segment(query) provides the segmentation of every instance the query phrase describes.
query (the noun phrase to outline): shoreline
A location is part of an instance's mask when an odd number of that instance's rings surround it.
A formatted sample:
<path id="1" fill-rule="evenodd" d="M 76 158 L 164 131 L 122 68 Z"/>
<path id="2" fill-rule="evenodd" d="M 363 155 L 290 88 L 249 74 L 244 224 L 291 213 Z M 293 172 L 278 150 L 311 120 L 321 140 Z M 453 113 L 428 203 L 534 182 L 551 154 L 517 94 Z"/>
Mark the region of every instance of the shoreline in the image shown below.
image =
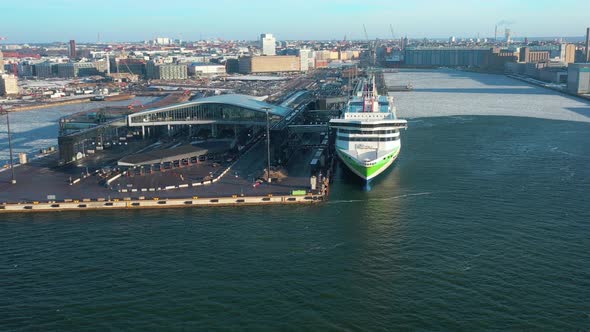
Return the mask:
<path id="1" fill-rule="evenodd" d="M 83 98 L 71 100 L 63 101 L 52 102 L 43 104 L 35 105 L 20 106 L 11 108 L 8 110 L 13 113 L 19 112 L 23 112 L 33 110 L 37 110 L 41 109 L 61 106 L 68 105 L 78 104 L 90 102 L 90 97 L 86 97 L 88 98 Z"/>
<path id="2" fill-rule="evenodd" d="M 18 106 L 8 109 L 11 112 L 23 112 L 32 110 L 36 110 L 54 107 L 92 102 L 92 95 L 87 97 L 77 98 L 75 99 L 58 101 L 39 104 L 32 105 Z M 137 96 L 134 94 L 122 94 L 118 95 L 106 96 L 104 102 L 113 102 L 133 99 Z"/>
<path id="3" fill-rule="evenodd" d="M 567 90 L 560 89 L 556 87 L 552 87 L 547 85 L 548 83 L 530 78 L 530 77 L 523 76 L 512 74 L 505 74 L 505 76 L 536 86 L 540 87 L 560 93 L 565 95 L 582 99 L 586 101 L 590 101 L 590 96 L 581 94 L 574 93 Z"/>

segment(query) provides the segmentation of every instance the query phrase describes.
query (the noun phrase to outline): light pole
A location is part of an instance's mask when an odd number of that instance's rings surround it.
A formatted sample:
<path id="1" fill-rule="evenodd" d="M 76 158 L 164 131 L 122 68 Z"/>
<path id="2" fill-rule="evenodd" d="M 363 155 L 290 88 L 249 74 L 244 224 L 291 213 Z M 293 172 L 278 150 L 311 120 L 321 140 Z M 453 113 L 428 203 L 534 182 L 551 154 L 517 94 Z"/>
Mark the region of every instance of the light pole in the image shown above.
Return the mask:
<path id="1" fill-rule="evenodd" d="M 0 113 L 4 112 L 6 114 L 7 130 L 8 137 L 10 161 L 11 175 L 11 182 L 12 184 L 16 184 L 13 161 L 13 152 L 11 138 L 10 124 L 9 117 L 9 111 L 4 110 L 1 106 L 0 109 Z"/>
<path id="2" fill-rule="evenodd" d="M 267 153 L 267 182 L 269 183 L 271 182 L 270 171 L 270 132 L 269 113 L 270 109 L 269 107 L 265 107 L 262 109 L 266 111 L 266 123 Z"/>

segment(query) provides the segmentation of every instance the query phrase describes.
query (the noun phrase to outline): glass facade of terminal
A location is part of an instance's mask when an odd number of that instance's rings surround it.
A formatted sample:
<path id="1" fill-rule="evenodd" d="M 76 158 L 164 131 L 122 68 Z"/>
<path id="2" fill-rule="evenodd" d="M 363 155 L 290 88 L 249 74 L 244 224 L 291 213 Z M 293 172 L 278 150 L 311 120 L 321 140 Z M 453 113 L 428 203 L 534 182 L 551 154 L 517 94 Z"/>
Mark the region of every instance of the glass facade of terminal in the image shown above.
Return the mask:
<path id="1" fill-rule="evenodd" d="M 266 113 L 262 110 L 253 110 L 246 108 L 233 105 L 218 103 L 208 103 L 204 104 L 200 104 L 183 106 L 179 106 L 172 109 L 164 109 L 160 111 L 145 112 L 129 116 L 131 126 L 159 124 L 186 124 L 206 122 L 212 122 L 230 124 L 238 124 L 261 125 L 266 124 Z M 269 117 L 272 124 L 279 121 L 283 118 L 271 113 Z"/>

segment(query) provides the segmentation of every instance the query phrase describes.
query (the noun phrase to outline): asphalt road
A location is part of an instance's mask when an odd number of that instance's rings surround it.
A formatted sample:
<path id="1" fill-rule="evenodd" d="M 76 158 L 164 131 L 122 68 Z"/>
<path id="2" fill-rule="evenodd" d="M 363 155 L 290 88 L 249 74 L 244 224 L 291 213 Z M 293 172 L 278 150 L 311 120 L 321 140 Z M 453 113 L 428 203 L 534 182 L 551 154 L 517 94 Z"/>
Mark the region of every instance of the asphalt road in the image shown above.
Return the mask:
<path id="1" fill-rule="evenodd" d="M 48 195 L 54 195 L 57 202 L 66 199 L 82 199 L 140 197 L 176 198 L 197 196 L 202 197 L 222 197 L 236 195 L 256 196 L 272 194 L 276 195 L 289 193 L 293 190 L 309 189 L 309 178 L 305 171 L 301 171 L 309 163 L 309 159 L 304 156 L 294 159 L 294 163 L 288 168 L 301 170 L 277 183 L 263 183 L 257 186 L 253 185 L 255 179 L 263 174 L 266 162 L 266 144 L 262 141 L 241 157 L 230 171 L 217 182 L 213 184 L 203 186 L 152 192 L 132 192 L 122 193 L 117 191 L 121 186 L 110 189 L 99 183 L 101 179 L 98 175 L 91 175 L 70 186 L 70 179 L 75 179 L 85 172 L 85 166 L 75 167 L 54 167 L 57 156 L 53 155 L 15 168 L 15 177 L 17 181 L 16 185 L 11 184 L 11 171 L 7 170 L 0 172 L 0 202 L 13 203 L 19 202 L 48 201 Z M 180 183 L 180 175 L 191 181 L 215 169 L 219 174 L 224 166 L 213 168 L 208 162 L 200 165 L 176 169 L 155 175 L 141 177 L 138 183 L 129 188 L 137 188 L 137 185 L 155 185 Z M 97 168 L 98 165 L 88 162 L 89 167 Z M 125 182 L 124 187 L 129 183 Z"/>

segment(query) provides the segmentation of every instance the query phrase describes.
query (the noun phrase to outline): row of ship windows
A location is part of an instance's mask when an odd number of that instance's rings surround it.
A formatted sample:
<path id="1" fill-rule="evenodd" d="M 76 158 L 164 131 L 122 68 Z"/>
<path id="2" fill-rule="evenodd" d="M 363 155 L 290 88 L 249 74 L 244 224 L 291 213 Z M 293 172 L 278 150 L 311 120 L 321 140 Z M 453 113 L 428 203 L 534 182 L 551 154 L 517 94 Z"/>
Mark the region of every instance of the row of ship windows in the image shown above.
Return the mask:
<path id="1" fill-rule="evenodd" d="M 349 105 L 354 106 L 361 106 L 361 107 L 363 106 L 363 102 L 350 102 Z M 385 101 L 378 101 L 379 105 L 381 105 L 385 106 L 389 105 L 389 102 Z"/>
<path id="2" fill-rule="evenodd" d="M 407 127 L 407 123 L 390 123 L 374 124 L 370 124 L 348 123 L 335 123 L 334 126 L 342 127 L 355 128 L 365 128 L 370 129 L 375 128 L 396 127 Z"/>
<path id="3" fill-rule="evenodd" d="M 398 130 L 382 130 L 370 131 L 366 131 L 347 129 L 339 129 L 339 133 L 359 134 L 388 134 L 397 133 L 400 131 Z"/>
<path id="4" fill-rule="evenodd" d="M 342 141 L 353 142 L 379 142 L 396 141 L 400 139 L 400 137 L 399 136 L 393 137 L 350 137 L 338 136 L 337 139 Z"/>
<path id="5" fill-rule="evenodd" d="M 379 162 L 369 162 L 371 163 L 367 163 L 364 165 L 369 166 L 373 166 L 377 164 Z M 393 158 L 393 155 L 391 155 L 385 158 L 380 159 L 382 160 L 385 160 Z"/>

